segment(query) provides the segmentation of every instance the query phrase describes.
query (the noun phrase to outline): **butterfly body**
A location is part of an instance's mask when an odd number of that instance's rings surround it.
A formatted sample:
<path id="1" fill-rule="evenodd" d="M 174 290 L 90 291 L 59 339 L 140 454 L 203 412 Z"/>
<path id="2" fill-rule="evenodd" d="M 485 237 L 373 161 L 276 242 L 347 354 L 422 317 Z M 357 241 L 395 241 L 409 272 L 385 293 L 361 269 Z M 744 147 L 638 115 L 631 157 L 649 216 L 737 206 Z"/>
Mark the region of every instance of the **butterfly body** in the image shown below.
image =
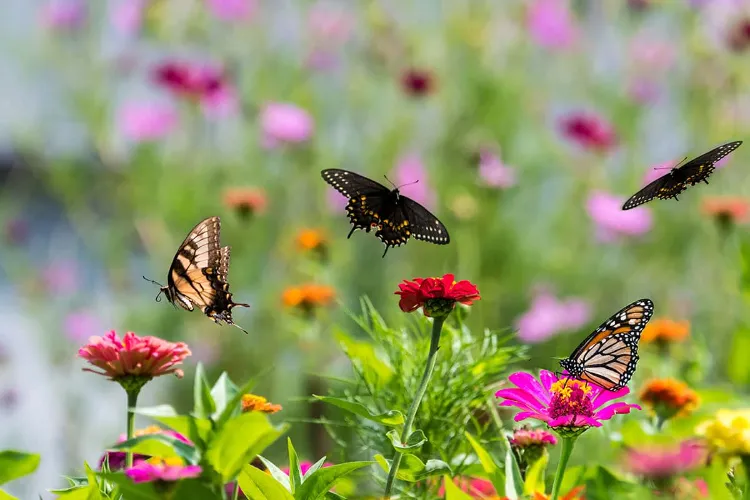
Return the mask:
<path id="1" fill-rule="evenodd" d="M 560 361 L 562 368 L 567 371 L 570 377 L 582 380 L 594 384 L 611 391 L 617 391 L 627 384 L 635 371 L 639 359 L 638 352 L 638 343 L 643 330 L 653 314 L 653 302 L 649 299 L 640 299 L 625 307 L 612 316 L 587 337 L 573 352 L 569 357 Z"/>
<path id="2" fill-rule="evenodd" d="M 191 312 L 197 307 L 217 324 L 225 323 L 239 327 L 232 321 L 232 307 L 251 307 L 247 304 L 234 302 L 227 281 L 230 256 L 230 246 L 220 247 L 220 217 L 210 217 L 197 224 L 190 232 L 179 248 L 171 264 L 166 285 L 159 287 L 169 302 Z"/>
<path id="3" fill-rule="evenodd" d="M 708 184 L 708 178 L 715 169 L 716 163 L 741 145 L 743 141 L 734 141 L 720 146 L 688 162 L 681 166 L 672 168 L 667 174 L 653 181 L 636 193 L 625 202 L 622 209 L 629 210 L 654 199 L 668 199 L 673 198 L 677 200 L 680 193 L 687 189 L 688 185 L 693 186 L 701 182 Z"/>
<path id="4" fill-rule="evenodd" d="M 413 200 L 401 194 L 398 188 L 391 189 L 356 173 L 339 169 L 328 169 L 321 172 L 323 179 L 348 199 L 346 209 L 352 228 L 347 237 L 350 237 L 358 228 L 367 232 L 374 231 L 376 237 L 380 239 L 385 246 L 384 257 L 390 247 L 395 247 L 406 244 L 410 237 L 440 245 L 448 244 L 450 239 L 447 229 L 437 218 L 425 208 Z"/>

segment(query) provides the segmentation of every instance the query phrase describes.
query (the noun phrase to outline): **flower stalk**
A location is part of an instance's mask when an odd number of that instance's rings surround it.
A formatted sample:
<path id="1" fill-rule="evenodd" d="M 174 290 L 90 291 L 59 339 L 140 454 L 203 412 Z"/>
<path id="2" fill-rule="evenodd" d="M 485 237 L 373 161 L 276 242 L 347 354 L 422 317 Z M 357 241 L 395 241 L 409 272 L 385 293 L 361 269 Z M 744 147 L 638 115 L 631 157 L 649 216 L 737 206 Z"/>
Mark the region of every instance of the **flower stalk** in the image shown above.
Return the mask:
<path id="1" fill-rule="evenodd" d="M 127 440 L 134 438 L 134 427 L 135 415 L 134 410 L 136 406 L 140 388 L 132 390 L 127 390 Z M 128 450 L 126 456 L 126 468 L 131 468 L 133 465 L 133 454 L 132 450 Z"/>
<path id="2" fill-rule="evenodd" d="M 558 500 L 560 490 L 569 459 L 571 455 L 577 437 L 567 437 L 561 436 L 562 438 L 561 453 L 553 484 L 551 496 L 551 500 Z"/>
<path id="3" fill-rule="evenodd" d="M 406 443 L 411 432 L 414 420 L 421 401 L 425 394 L 436 363 L 437 355 L 442 328 L 447 316 L 434 317 L 430 347 L 423 376 L 414 399 L 408 412 L 401 436 L 401 442 Z M 384 495 L 384 499 L 389 499 L 391 495 L 391 491 L 402 459 L 402 453 L 396 450 L 388 475 Z"/>

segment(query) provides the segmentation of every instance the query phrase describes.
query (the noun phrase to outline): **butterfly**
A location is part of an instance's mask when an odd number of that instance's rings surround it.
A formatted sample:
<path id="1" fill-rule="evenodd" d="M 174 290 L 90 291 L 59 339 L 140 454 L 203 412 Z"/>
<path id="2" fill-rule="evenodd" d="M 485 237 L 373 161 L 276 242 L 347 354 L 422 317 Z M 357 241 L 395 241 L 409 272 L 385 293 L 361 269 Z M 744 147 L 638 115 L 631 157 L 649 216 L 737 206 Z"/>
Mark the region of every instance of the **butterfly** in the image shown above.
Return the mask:
<path id="1" fill-rule="evenodd" d="M 627 384 L 635 371 L 639 357 L 637 351 L 641 333 L 653 314 L 653 301 L 644 298 L 633 302 L 616 313 L 589 335 L 573 352 L 569 357 L 561 360 L 560 364 L 570 377 L 594 384 L 610 391 L 617 391 Z"/>
<path id="2" fill-rule="evenodd" d="M 650 183 L 632 196 L 624 204 L 621 210 L 629 210 L 656 198 L 667 199 L 673 198 L 678 201 L 677 195 L 686 189 L 688 184 L 692 186 L 702 181 L 708 184 L 707 179 L 715 169 L 714 165 L 720 160 L 740 146 L 743 141 L 734 141 L 720 146 L 686 163 L 682 166 L 672 168 L 670 172 Z"/>
<path id="3" fill-rule="evenodd" d="M 164 293 L 168 301 L 190 311 L 197 307 L 217 324 L 223 321 L 227 324 L 236 326 L 247 333 L 243 328 L 233 322 L 231 312 L 232 308 L 238 306 L 250 308 L 249 304 L 233 302 L 227 279 L 230 256 L 230 246 L 220 247 L 220 217 L 210 217 L 197 224 L 190 232 L 180 246 L 169 269 L 167 285 L 163 286 L 158 282 L 144 278 L 160 286 L 160 291 L 156 298 L 159 302 L 159 296 Z"/>
<path id="4" fill-rule="evenodd" d="M 376 235 L 385 245 L 384 258 L 389 248 L 406 244 L 410 237 L 440 245 L 448 244 L 450 239 L 447 229 L 438 218 L 417 202 L 405 196 L 401 195 L 398 188 L 391 189 L 373 180 L 349 171 L 338 169 L 326 169 L 321 172 L 323 179 L 338 191 L 349 199 L 346 209 L 352 228 L 347 237 L 349 239 L 355 230 L 362 229 L 368 232 L 374 229 Z"/>

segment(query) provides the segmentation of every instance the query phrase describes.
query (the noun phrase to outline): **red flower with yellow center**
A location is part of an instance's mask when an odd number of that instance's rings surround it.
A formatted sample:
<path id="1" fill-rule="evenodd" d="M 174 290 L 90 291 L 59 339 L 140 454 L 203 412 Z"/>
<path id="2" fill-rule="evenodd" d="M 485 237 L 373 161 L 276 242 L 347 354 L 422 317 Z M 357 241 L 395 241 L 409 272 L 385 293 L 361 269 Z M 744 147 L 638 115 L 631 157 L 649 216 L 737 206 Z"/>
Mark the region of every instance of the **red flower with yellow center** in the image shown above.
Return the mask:
<path id="1" fill-rule="evenodd" d="M 400 295 L 399 307 L 405 312 L 412 312 L 423 306 L 424 315 L 431 317 L 446 316 L 454 309 L 456 303 L 470 305 L 475 301 L 480 299 L 480 294 L 477 286 L 466 280 L 456 282 L 453 274 L 447 274 L 440 278 L 416 278 L 411 281 L 404 280 L 395 294 Z"/>
<path id="2" fill-rule="evenodd" d="M 283 409 L 282 406 L 277 404 L 273 404 L 269 402 L 264 397 L 252 394 L 244 394 L 241 399 L 242 408 L 242 412 L 261 412 L 269 414 L 273 414 Z"/>
<path id="3" fill-rule="evenodd" d="M 655 379 L 648 382 L 641 391 L 639 396 L 640 400 L 660 418 L 664 420 L 677 415 L 686 416 L 696 409 L 700 401 L 698 394 L 687 386 L 684 382 L 669 378 L 663 379 Z"/>

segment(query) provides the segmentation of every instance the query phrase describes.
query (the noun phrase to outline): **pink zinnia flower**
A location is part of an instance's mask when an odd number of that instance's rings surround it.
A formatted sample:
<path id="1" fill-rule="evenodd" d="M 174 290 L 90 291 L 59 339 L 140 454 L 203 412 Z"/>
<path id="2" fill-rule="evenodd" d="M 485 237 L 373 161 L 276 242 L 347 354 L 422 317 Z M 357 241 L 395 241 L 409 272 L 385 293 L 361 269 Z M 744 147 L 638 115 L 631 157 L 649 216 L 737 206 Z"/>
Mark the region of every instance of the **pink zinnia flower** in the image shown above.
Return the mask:
<path id="1" fill-rule="evenodd" d="M 313 465 L 313 463 L 309 461 L 300 461 L 300 470 L 303 477 Z M 281 470 L 288 476 L 290 473 L 290 467 L 285 467 Z M 330 462 L 326 462 L 320 467 L 323 468 L 333 466 L 334 464 Z"/>
<path id="2" fill-rule="evenodd" d="M 435 198 L 434 194 L 429 185 L 426 168 L 420 157 L 416 154 L 408 154 L 398 160 L 393 173 L 393 181 L 398 186 L 403 186 L 402 194 L 403 194 L 423 205 L 430 206 L 434 204 Z"/>
<path id="3" fill-rule="evenodd" d="M 479 175 L 485 185 L 492 187 L 503 188 L 509 188 L 516 184 L 516 174 L 514 169 L 504 164 L 499 156 L 487 150 L 480 151 L 479 168 Z"/>
<path id="4" fill-rule="evenodd" d="M 527 27 L 534 41 L 544 48 L 562 50 L 571 46 L 577 38 L 577 30 L 574 19 L 568 4 L 568 0 L 534 0 L 529 7 L 527 15 Z"/>
<path id="5" fill-rule="evenodd" d="M 263 136 L 263 141 L 266 147 L 273 148 L 285 143 L 294 144 L 308 141 L 312 136 L 314 129 L 313 119 L 308 112 L 301 108 L 291 104 L 285 103 L 270 102 L 262 106 L 260 114 L 260 123 Z"/>
<path id="6" fill-rule="evenodd" d="M 135 142 L 142 142 L 159 140 L 170 134 L 178 126 L 178 112 L 170 105 L 158 102 L 127 102 L 119 109 L 117 115 L 118 126 L 122 134 L 129 140 Z"/>
<path id="7" fill-rule="evenodd" d="M 167 61 L 157 66 L 153 72 L 153 78 L 156 83 L 175 95 L 184 98 L 191 98 L 200 100 L 208 98 L 224 89 L 227 84 L 226 78 L 223 70 L 217 66 L 204 63 L 194 63 L 174 61 Z"/>
<path id="8" fill-rule="evenodd" d="M 560 129 L 563 137 L 585 149 L 600 151 L 607 151 L 613 148 L 617 142 L 617 137 L 612 125 L 602 117 L 594 113 L 580 112 L 575 112 L 567 116 L 560 121 Z"/>
<path id="9" fill-rule="evenodd" d="M 98 332 L 102 330 L 99 318 L 89 310 L 79 310 L 69 313 L 64 320 L 63 330 L 67 337 L 71 340 L 77 343 L 84 341 Z"/>
<path id="10" fill-rule="evenodd" d="M 543 291 L 535 296 L 530 309 L 519 318 L 516 323 L 519 338 L 526 343 L 538 343 L 564 332 L 578 330 L 587 324 L 591 316 L 591 308 L 585 300 L 576 298 L 563 300 L 559 300 L 550 293 Z"/>
<path id="11" fill-rule="evenodd" d="M 143 21 L 144 9 L 146 5 L 146 0 L 118 0 L 112 8 L 110 20 L 113 26 L 121 33 L 128 36 L 136 34 L 140 31 Z"/>
<path id="12" fill-rule="evenodd" d="M 132 479 L 134 483 L 155 482 L 172 482 L 184 479 L 199 477 L 202 471 L 201 467 L 197 465 L 184 465 L 180 458 L 173 457 L 164 459 L 155 458 L 140 462 L 125 471 L 125 474 Z"/>
<path id="13" fill-rule="evenodd" d="M 64 295 L 74 293 L 78 288 L 78 267 L 75 261 L 60 261 L 52 263 L 42 270 L 42 280 L 47 293 L 55 295 Z"/>
<path id="14" fill-rule="evenodd" d="M 628 470 L 635 475 L 652 479 L 663 479 L 686 473 L 700 467 L 706 463 L 708 452 L 704 444 L 696 440 L 687 440 L 676 446 L 654 447 L 645 447 L 627 450 L 625 458 L 625 465 Z"/>
<path id="15" fill-rule="evenodd" d="M 610 391 L 582 381 L 565 377 L 559 379 L 554 373 L 541 369 L 539 381 L 529 373 L 517 372 L 509 376 L 509 379 L 517 388 L 502 389 L 496 392 L 496 397 L 504 399 L 499 406 L 513 406 L 523 410 L 514 417 L 515 422 L 531 418 L 545 422 L 550 428 L 577 428 L 600 427 L 602 421 L 609 420 L 616 414 L 630 413 L 631 409 L 641 409 L 640 406 L 623 402 L 609 403 L 630 393 L 626 386 L 617 391 Z"/>
<path id="16" fill-rule="evenodd" d="M 321 43 L 331 47 L 341 47 L 350 39 L 355 27 L 355 20 L 350 11 L 330 3 L 318 1 L 309 9 L 307 21 L 308 29 L 315 43 Z"/>
<path id="17" fill-rule="evenodd" d="M 609 242 L 614 241 L 619 236 L 638 236 L 644 234 L 650 230 L 652 225 L 652 218 L 650 210 L 646 207 L 639 207 L 626 211 L 622 211 L 622 205 L 625 199 L 600 191 L 594 191 L 587 200 L 587 210 L 591 218 L 595 223 L 600 241 Z"/>
<path id="18" fill-rule="evenodd" d="M 207 5 L 215 17 L 223 21 L 231 22 L 238 21 L 245 21 L 251 19 L 254 15 L 258 6 L 257 0 L 206 0 Z"/>
<path id="19" fill-rule="evenodd" d="M 181 378 L 184 373 L 175 366 L 181 364 L 191 353 L 187 345 L 181 342 L 174 343 L 152 336 L 139 337 L 134 332 L 127 332 L 122 341 L 113 329 L 103 337 L 94 336 L 89 339 L 89 343 L 79 350 L 78 356 L 84 359 L 101 371 L 85 368 L 83 370 L 106 376 L 113 380 L 131 376 L 150 378 L 172 373 Z"/>
<path id="20" fill-rule="evenodd" d="M 100 458 L 99 467 L 100 471 L 106 460 L 109 470 L 114 471 L 125 468 L 126 460 L 126 452 L 122 451 L 108 451 Z M 169 429 L 163 429 L 157 426 L 150 426 L 143 429 L 139 429 L 134 432 L 134 437 L 152 434 L 162 434 L 173 437 L 178 440 L 193 447 L 193 443 L 186 437 L 180 433 Z M 139 454 L 134 454 L 134 463 L 152 458 L 149 455 Z M 127 441 L 127 435 L 123 433 L 119 437 L 117 442 L 120 443 Z"/>
<path id="21" fill-rule="evenodd" d="M 555 445 L 557 444 L 557 439 L 553 434 L 541 429 L 531 429 L 527 427 L 524 427 L 514 430 L 513 434 L 509 441 L 512 447 L 525 448 L 538 446 Z"/>
<path id="22" fill-rule="evenodd" d="M 86 4 L 81 0 L 49 0 L 42 8 L 40 15 L 40 20 L 43 26 L 50 30 L 67 31 L 73 31 L 82 28 L 86 22 L 87 14 Z"/>

